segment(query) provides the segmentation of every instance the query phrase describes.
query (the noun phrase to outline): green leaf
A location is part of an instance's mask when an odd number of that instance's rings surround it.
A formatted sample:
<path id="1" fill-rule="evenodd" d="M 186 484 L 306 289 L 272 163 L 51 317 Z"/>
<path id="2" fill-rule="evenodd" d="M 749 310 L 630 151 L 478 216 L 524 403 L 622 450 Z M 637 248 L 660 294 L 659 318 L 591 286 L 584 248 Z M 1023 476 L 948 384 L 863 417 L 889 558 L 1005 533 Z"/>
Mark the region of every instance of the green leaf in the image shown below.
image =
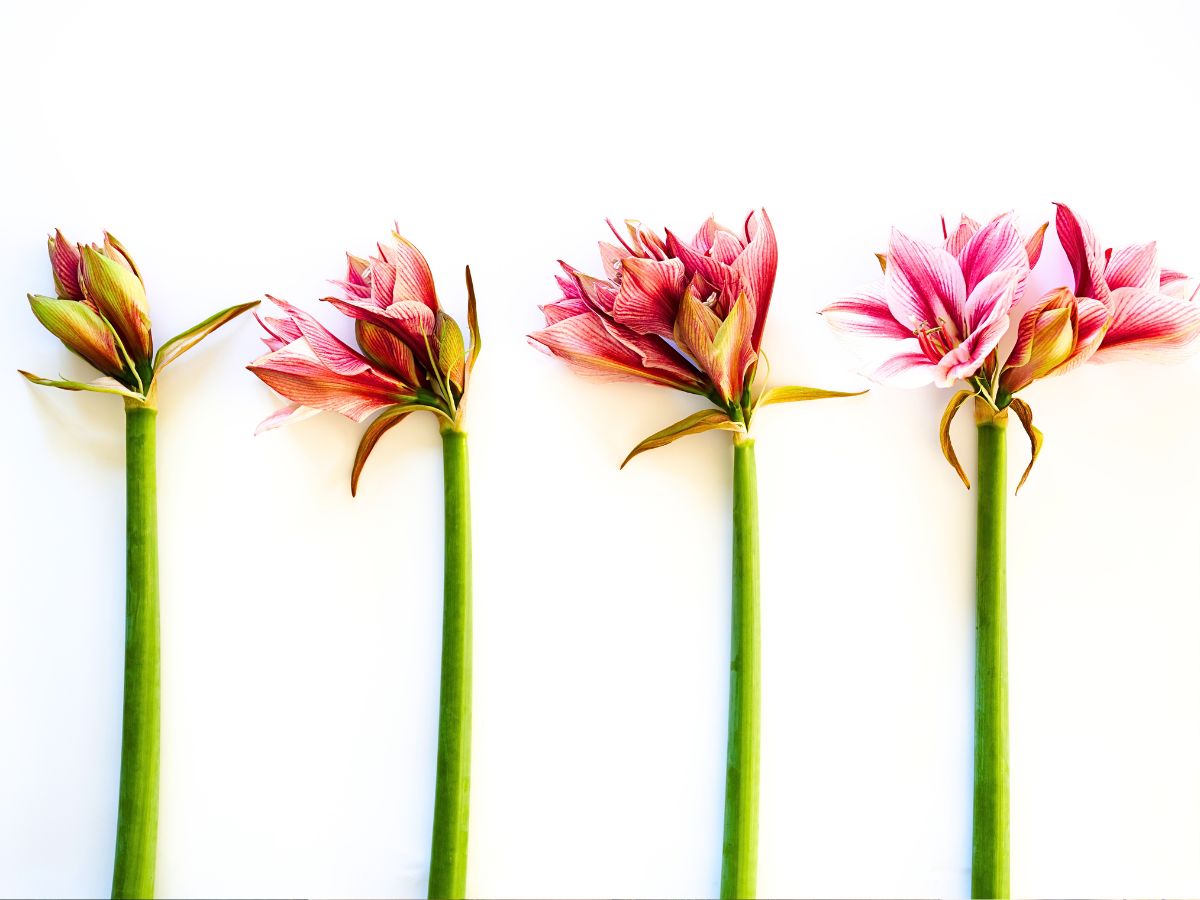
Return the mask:
<path id="1" fill-rule="evenodd" d="M 849 392 L 842 392 L 799 386 L 785 386 L 766 389 L 759 397 L 756 406 L 831 398 L 857 396 L 867 393 L 867 391 Z"/>
<path id="2" fill-rule="evenodd" d="M 481 343 L 481 338 L 477 313 L 476 299 L 471 272 L 468 265 L 465 270 L 465 274 L 468 297 L 468 309 L 467 314 L 470 338 L 471 341 L 466 364 L 468 375 L 473 368 L 480 351 Z"/>
<path id="3" fill-rule="evenodd" d="M 245 312 L 257 306 L 262 301 L 253 301 L 234 306 L 217 313 L 169 340 L 160 347 L 155 355 L 154 368 L 156 374 L 184 353 L 220 327 Z"/>
<path id="4" fill-rule="evenodd" d="M 1031 407 L 1023 400 L 1014 398 L 1010 404 L 1023 426 L 1030 440 L 1031 446 L 1031 459 L 1022 476 L 1014 493 L 1018 493 L 1028 477 L 1039 454 L 1043 443 L 1043 433 L 1033 425 L 1033 415 Z"/>
<path id="5" fill-rule="evenodd" d="M 369 424 L 364 433 L 356 452 L 351 475 L 351 490 L 352 496 L 356 496 L 359 479 L 368 457 L 382 436 L 393 427 L 398 424 L 411 414 L 412 410 L 401 406 L 387 408 Z"/>
<path id="6" fill-rule="evenodd" d="M 944 456 L 957 473 L 969 491 L 971 484 L 959 461 L 953 447 L 950 435 L 950 427 L 954 417 L 961 405 L 969 398 L 974 396 L 974 392 L 967 390 L 962 390 L 953 395 L 945 408 L 939 429 L 939 439 Z"/>
<path id="7" fill-rule="evenodd" d="M 108 377 L 103 377 L 92 382 L 86 383 L 67 380 L 56 380 L 43 378 L 23 370 L 18 370 L 20 374 L 33 383 L 45 386 L 49 386 L 70 391 L 82 391 L 112 394 L 117 395 L 142 402 L 146 402 L 146 397 L 142 394 L 130 390 L 115 379 Z"/>
<path id="8" fill-rule="evenodd" d="M 644 452 L 664 446 L 680 438 L 713 430 L 722 430 L 745 433 L 745 428 L 742 424 L 731 421 L 725 411 L 715 410 L 703 410 L 689 416 L 646 438 L 632 450 L 621 465 L 622 469 L 636 456 Z"/>

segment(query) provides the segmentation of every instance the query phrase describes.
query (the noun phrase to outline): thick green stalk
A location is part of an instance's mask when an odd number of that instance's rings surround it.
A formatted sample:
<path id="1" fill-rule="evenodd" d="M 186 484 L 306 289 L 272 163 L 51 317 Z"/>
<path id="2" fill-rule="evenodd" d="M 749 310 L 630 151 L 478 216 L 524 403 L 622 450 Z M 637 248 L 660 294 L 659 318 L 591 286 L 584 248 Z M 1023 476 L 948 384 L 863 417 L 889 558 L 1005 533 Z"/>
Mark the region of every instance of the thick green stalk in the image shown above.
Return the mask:
<path id="1" fill-rule="evenodd" d="M 443 631 L 437 769 L 428 897 L 455 900 L 465 897 L 469 817 L 471 734 L 472 603 L 470 501 L 466 434 L 454 428 L 443 429 L 445 532 Z"/>
<path id="2" fill-rule="evenodd" d="M 978 430 L 978 485 L 976 576 L 977 591 L 974 780 L 971 887 L 973 898 L 1009 898 L 1009 784 L 1006 577 L 1006 412 L 995 414 L 983 404 L 977 404 L 976 415 Z"/>
<path id="3" fill-rule="evenodd" d="M 150 898 L 154 895 L 158 807 L 160 696 L 160 639 L 156 489 L 156 409 L 131 403 L 126 410 L 127 526 L 127 581 L 123 727 L 118 817 L 112 892 L 113 898 Z"/>
<path id="4" fill-rule="evenodd" d="M 754 898 L 756 891 L 759 767 L 760 675 L 759 566 L 756 469 L 753 440 L 738 435 L 734 444 L 733 574 L 727 763 L 721 889 L 721 898 Z"/>

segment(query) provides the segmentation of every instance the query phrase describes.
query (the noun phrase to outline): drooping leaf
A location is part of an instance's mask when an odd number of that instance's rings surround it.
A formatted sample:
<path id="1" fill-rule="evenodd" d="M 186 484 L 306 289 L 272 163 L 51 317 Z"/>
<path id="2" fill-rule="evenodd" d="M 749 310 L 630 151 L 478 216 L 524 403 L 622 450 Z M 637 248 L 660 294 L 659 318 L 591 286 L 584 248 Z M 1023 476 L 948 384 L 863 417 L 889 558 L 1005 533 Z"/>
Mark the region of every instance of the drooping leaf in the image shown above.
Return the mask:
<path id="1" fill-rule="evenodd" d="M 766 389 L 760 396 L 756 406 L 831 398 L 858 396 L 867 393 L 867 391 L 849 392 L 843 392 L 799 386 L 784 386 Z"/>
<path id="2" fill-rule="evenodd" d="M 622 469 L 636 456 L 647 451 L 667 445 L 680 438 L 713 430 L 723 430 L 737 432 L 744 432 L 745 428 L 742 424 L 731 421 L 726 413 L 720 410 L 710 409 L 695 413 L 646 438 L 635 447 L 621 464 Z"/>
<path id="3" fill-rule="evenodd" d="M 218 328 L 245 312 L 259 305 L 260 301 L 257 301 L 236 305 L 215 314 L 164 343 L 157 351 L 154 362 L 154 371 L 157 373 Z"/>
<path id="4" fill-rule="evenodd" d="M 1014 493 L 1018 493 L 1028 477 L 1038 456 L 1043 443 L 1043 433 L 1033 425 L 1033 417 L 1032 410 L 1028 403 L 1018 398 L 1014 398 L 1010 404 L 1023 426 L 1030 440 L 1031 446 L 1031 459 L 1022 476 Z"/>
<path id="5" fill-rule="evenodd" d="M 468 373 L 472 370 L 479 354 L 481 343 L 481 338 L 477 313 L 477 308 L 472 276 L 469 266 L 465 267 L 465 276 L 468 295 L 468 307 L 467 314 L 470 338 L 470 345 L 466 365 Z"/>
<path id="6" fill-rule="evenodd" d="M 65 380 L 46 379 L 23 370 L 18 370 L 20 374 L 28 380 L 36 384 L 53 387 L 70 391 L 82 391 L 112 394 L 143 402 L 147 399 L 144 395 L 130 390 L 115 379 L 107 376 L 88 383 Z"/>
<path id="7" fill-rule="evenodd" d="M 387 408 L 367 426 L 356 452 L 351 475 L 351 490 L 352 496 L 356 496 L 359 479 L 368 457 L 382 436 L 394 426 L 398 424 L 411 414 L 412 410 L 401 406 Z"/>
<path id="8" fill-rule="evenodd" d="M 939 428 L 939 438 L 942 451 L 947 460 L 957 473 L 969 491 L 971 484 L 958 459 L 950 438 L 950 427 L 955 415 L 964 402 L 975 394 L 971 391 L 967 390 L 962 390 L 952 396 L 945 409 Z"/>

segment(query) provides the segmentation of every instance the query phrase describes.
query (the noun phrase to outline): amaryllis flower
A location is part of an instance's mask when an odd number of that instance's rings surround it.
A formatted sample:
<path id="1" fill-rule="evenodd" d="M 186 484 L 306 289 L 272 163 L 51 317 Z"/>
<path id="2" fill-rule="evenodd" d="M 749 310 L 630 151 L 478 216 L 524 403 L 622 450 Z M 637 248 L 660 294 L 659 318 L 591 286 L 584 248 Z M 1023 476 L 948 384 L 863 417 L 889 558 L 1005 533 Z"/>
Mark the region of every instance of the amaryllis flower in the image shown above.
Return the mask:
<path id="1" fill-rule="evenodd" d="M 867 361 L 866 375 L 878 381 L 906 386 L 934 383 L 947 388 L 961 380 L 967 386 L 952 397 L 942 421 L 941 442 L 948 460 L 967 483 L 948 436 L 952 416 L 973 395 L 997 414 L 1012 406 L 1029 434 L 1036 459 L 1043 436 L 1032 424 L 1032 408 L 1014 395 L 1040 378 L 1064 374 L 1091 360 L 1103 361 L 1151 353 L 1161 358 L 1192 343 L 1200 331 L 1200 306 L 1184 299 L 1186 275 L 1160 267 L 1155 243 L 1132 245 L 1119 250 L 1103 249 L 1086 222 L 1060 203 L 1054 224 L 1074 281 L 1032 301 L 1023 295 L 1026 275 L 1040 258 L 1046 224 L 1022 242 L 1008 213 L 981 227 L 966 216 L 938 249 L 894 231 L 887 256 L 880 258 L 885 270 L 884 286 L 847 297 L 822 310 L 826 321 L 860 350 Z"/>
<path id="2" fill-rule="evenodd" d="M 1088 223 L 1064 204 L 1057 204 L 1056 231 L 1071 268 L 1074 281 L 1071 287 L 1075 295 L 1099 300 L 1110 311 L 1107 328 L 1094 354 L 1096 361 L 1109 361 L 1131 357 L 1161 356 L 1163 351 L 1176 351 L 1191 344 L 1200 332 L 1200 306 L 1185 298 L 1188 278 L 1184 273 L 1161 267 L 1155 242 L 1130 245 L 1120 249 L 1103 248 Z"/>
<path id="3" fill-rule="evenodd" d="M 89 245 L 72 243 L 57 229 L 47 242 L 56 296 L 27 295 L 33 312 L 40 322 L 69 349 L 97 369 L 104 376 L 92 382 L 47 379 L 21 371 L 31 382 L 71 390 L 117 394 L 137 403 L 153 403 L 156 376 L 162 369 L 222 325 L 256 305 L 258 301 L 237 305 L 225 310 L 169 340 L 154 353 L 147 297 L 139 270 L 130 254 L 114 236 L 104 231 L 102 243 Z"/>
<path id="4" fill-rule="evenodd" d="M 689 242 L 668 230 L 663 237 L 635 222 L 627 222 L 627 238 L 610 225 L 618 243 L 600 243 L 604 278 L 593 277 L 561 262 L 564 274 L 556 277 L 563 296 L 542 308 L 547 327 L 529 336 L 534 346 L 562 359 L 580 373 L 611 379 L 651 382 L 707 397 L 717 408 L 700 410 L 641 441 L 624 460 L 692 434 L 718 429 L 733 432 L 733 566 L 728 754 L 721 897 L 755 897 L 757 838 L 759 691 L 757 487 L 753 438 L 747 433 L 756 408 L 768 404 L 850 395 L 798 386 L 773 388 L 758 384 L 758 364 L 764 359 L 761 342 L 775 280 L 778 254 L 774 231 L 764 210 L 751 213 L 741 231 L 732 231 L 709 218 Z"/>
<path id="5" fill-rule="evenodd" d="M 688 242 L 666 229 L 663 237 L 635 221 L 626 221 L 626 236 L 609 223 L 617 243 L 599 243 L 605 278 L 594 277 L 560 261 L 564 274 L 556 276 L 562 297 L 542 307 L 547 327 L 530 335 L 532 345 L 564 360 L 576 371 L 605 379 L 645 381 L 708 397 L 721 412 L 703 412 L 667 429 L 671 438 L 714 428 L 744 430 L 757 404 L 781 401 L 783 390 L 800 391 L 791 400 L 844 395 L 807 388 L 778 389 L 754 395 L 752 389 L 761 355 L 761 342 L 774 284 L 779 254 L 774 231 L 765 210 L 752 211 L 739 231 L 730 230 L 709 217 Z M 661 432 L 640 445 L 630 457 L 647 448 L 669 442 Z"/>
<path id="6" fill-rule="evenodd" d="M 464 396 L 481 345 L 470 268 L 466 268 L 467 314 L 471 340 L 467 349 L 459 325 L 440 307 L 429 266 L 421 251 L 394 231 L 389 242 L 378 245 L 378 255 L 365 258 L 349 255 L 346 277 L 338 282 L 343 296 L 324 298 L 354 321 L 357 348 L 347 344 L 302 310 L 274 297 L 280 315 L 261 318 L 268 352 L 247 368 L 290 402 L 261 424 L 260 431 L 325 409 L 360 422 L 374 415 L 363 434 L 351 469 L 351 492 L 355 495 L 364 463 L 383 434 L 415 411 L 427 411 L 441 419 L 444 493 L 444 610 L 437 763 L 428 891 L 430 897 L 464 898 L 469 810 L 471 707 L 471 542 L 467 436 L 462 427 Z"/>
<path id="7" fill-rule="evenodd" d="M 166 342 L 154 352 L 147 297 L 138 267 L 121 243 L 106 231 L 100 245 L 73 244 L 58 230 L 47 241 L 56 296 L 28 295 L 34 316 L 61 342 L 102 374 L 90 382 L 44 378 L 21 371 L 33 383 L 69 390 L 114 394 L 123 398 L 125 415 L 126 517 L 126 619 L 122 740 L 112 892 L 113 897 L 154 897 L 155 849 L 157 839 L 160 699 L 159 686 L 160 659 L 156 453 L 157 375 L 170 363 L 222 325 L 258 303 L 245 303 L 222 311 Z"/>
<path id="8" fill-rule="evenodd" d="M 263 339 L 270 351 L 247 368 L 290 402 L 260 424 L 259 432 L 323 411 L 337 412 L 359 423 L 378 413 L 364 434 L 351 474 L 351 490 L 355 493 L 363 465 L 380 437 L 412 412 L 422 410 L 437 414 L 449 427 L 459 428 L 466 386 L 480 347 L 473 289 L 469 268 L 466 273 L 471 344 L 468 350 L 457 322 L 440 307 L 429 265 L 418 249 L 394 231 L 389 241 L 378 245 L 378 255 L 364 258 L 349 254 L 346 277 L 336 282 L 343 296 L 323 298 L 354 320 L 357 348 L 346 344 L 305 311 L 271 296 L 280 314 L 258 318 L 267 334 Z"/>
<path id="9" fill-rule="evenodd" d="M 1010 326 L 1009 312 L 1020 299 L 1030 269 L 1040 254 L 1042 229 L 1028 241 L 1022 239 L 1010 214 L 1000 215 L 982 227 L 966 216 L 953 234 L 947 235 L 942 246 L 925 243 L 894 229 L 884 263 L 885 270 L 883 288 L 864 291 L 834 303 L 822 311 L 827 322 L 840 333 L 878 345 L 867 375 L 880 382 L 914 386 L 932 383 L 946 388 L 956 381 L 974 379 Z"/>

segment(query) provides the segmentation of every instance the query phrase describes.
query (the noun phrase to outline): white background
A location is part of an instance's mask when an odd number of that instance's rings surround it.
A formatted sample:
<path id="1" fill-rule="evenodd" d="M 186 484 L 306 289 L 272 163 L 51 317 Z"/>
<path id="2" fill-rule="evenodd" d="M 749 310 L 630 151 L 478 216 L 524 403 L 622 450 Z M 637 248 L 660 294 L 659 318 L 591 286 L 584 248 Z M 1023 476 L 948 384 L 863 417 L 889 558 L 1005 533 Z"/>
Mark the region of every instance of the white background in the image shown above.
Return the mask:
<path id="1" fill-rule="evenodd" d="M 43 239 L 56 224 L 79 241 L 113 229 L 143 267 L 159 341 L 223 307 L 273 292 L 337 321 L 325 297 L 348 249 L 363 253 L 397 221 L 430 258 L 444 304 L 462 318 L 461 265 L 473 265 L 485 339 L 469 409 L 475 525 L 475 730 L 469 892 L 486 896 L 711 895 L 717 890 L 727 688 L 730 455 L 728 435 L 695 437 L 616 468 L 636 440 L 695 409 L 694 399 L 648 386 L 587 383 L 524 343 L 553 291 L 556 258 L 594 270 L 605 215 L 691 230 L 711 211 L 730 224 L 765 204 L 779 233 L 781 265 L 766 341 L 776 383 L 864 386 L 814 310 L 873 279 L 891 224 L 935 239 L 939 214 L 1017 212 L 1032 229 L 1063 199 L 1088 216 L 1107 245 L 1157 238 L 1167 265 L 1200 272 L 1196 117 L 1200 13 L 1192 3 L 579 4 L 129 4 L 25 1 L 0 12 L 0 251 L 4 533 L 0 561 L 0 894 L 86 896 L 108 892 L 115 824 L 123 625 L 123 438 L 118 400 L 32 387 L 13 372 L 87 374 L 30 316 L 23 294 L 53 289 Z M 381 442 L 352 501 L 347 476 L 360 427 L 331 415 L 253 439 L 277 400 L 242 367 L 261 351 L 256 325 L 247 318 L 193 351 L 164 376 L 159 417 L 163 699 L 159 895 L 417 895 L 425 890 L 434 765 L 441 570 L 440 454 L 434 422 L 415 418 Z M 939 455 L 935 429 L 947 394 L 931 389 L 768 409 L 758 419 L 764 625 L 760 894 L 771 895 L 964 895 L 968 892 L 973 632 L 973 500 Z M 1047 441 L 1041 462 L 1010 512 L 1012 887 L 1016 895 L 1200 895 L 1200 467 L 1200 364 L 1095 366 L 1027 392 Z M 968 413 L 954 430 L 965 465 L 973 471 L 974 441 Z M 1014 428 L 1012 478 L 1027 454 Z"/>

